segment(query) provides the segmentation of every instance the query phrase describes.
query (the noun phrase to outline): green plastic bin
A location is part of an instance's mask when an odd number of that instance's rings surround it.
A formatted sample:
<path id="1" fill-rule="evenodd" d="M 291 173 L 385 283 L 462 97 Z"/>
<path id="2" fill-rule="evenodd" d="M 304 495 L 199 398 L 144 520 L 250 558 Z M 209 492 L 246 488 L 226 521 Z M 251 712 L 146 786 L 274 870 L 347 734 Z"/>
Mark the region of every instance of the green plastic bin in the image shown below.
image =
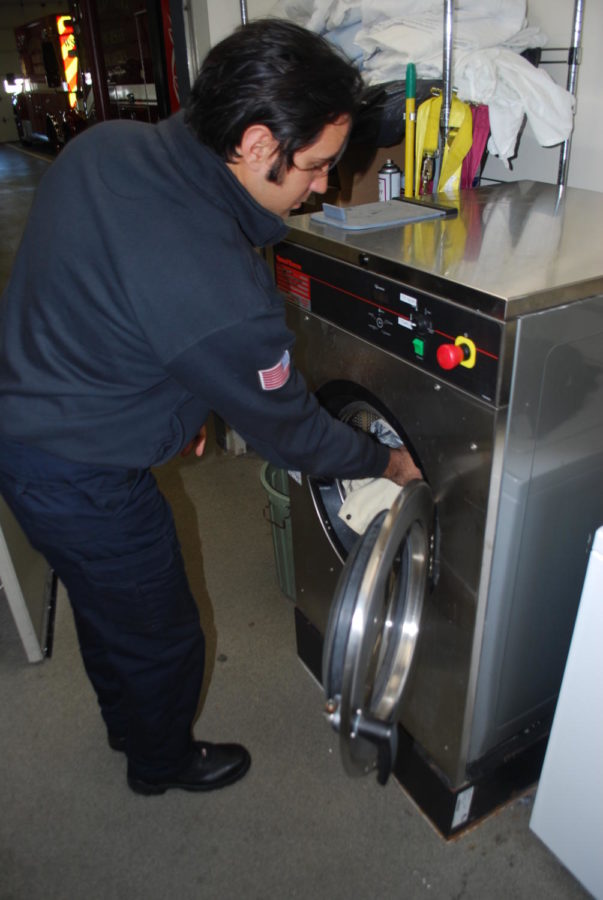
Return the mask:
<path id="1" fill-rule="evenodd" d="M 260 479 L 268 499 L 267 505 L 264 509 L 264 516 L 271 523 L 276 568 L 279 585 L 284 594 L 295 601 L 295 583 L 293 549 L 287 472 L 268 463 L 264 463 L 261 470 Z"/>

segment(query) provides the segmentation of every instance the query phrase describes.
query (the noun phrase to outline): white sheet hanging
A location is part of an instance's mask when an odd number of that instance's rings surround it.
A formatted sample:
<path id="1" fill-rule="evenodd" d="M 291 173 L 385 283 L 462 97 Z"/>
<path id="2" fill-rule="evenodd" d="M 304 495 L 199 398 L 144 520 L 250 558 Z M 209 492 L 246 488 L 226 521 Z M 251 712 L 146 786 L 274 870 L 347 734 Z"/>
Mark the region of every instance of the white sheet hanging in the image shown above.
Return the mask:
<path id="1" fill-rule="evenodd" d="M 459 54 L 455 67 L 455 81 L 459 97 L 469 101 L 488 104 L 489 109 L 491 136 L 488 145 L 488 151 L 505 160 L 514 155 L 518 135 L 525 114 L 539 145 L 547 147 L 565 141 L 571 133 L 573 125 L 574 99 L 573 95 L 555 83 L 546 72 L 533 66 L 521 56 L 505 48 L 482 49 L 471 54 Z"/>

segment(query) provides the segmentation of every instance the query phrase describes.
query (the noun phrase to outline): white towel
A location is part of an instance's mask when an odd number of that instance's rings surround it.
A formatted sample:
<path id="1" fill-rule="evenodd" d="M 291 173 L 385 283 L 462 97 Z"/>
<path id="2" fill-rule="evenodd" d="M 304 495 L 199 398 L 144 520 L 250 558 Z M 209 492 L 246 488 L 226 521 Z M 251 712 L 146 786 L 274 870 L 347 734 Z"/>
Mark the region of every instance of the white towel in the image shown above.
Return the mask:
<path id="1" fill-rule="evenodd" d="M 341 480 L 346 497 L 338 513 L 339 518 L 358 534 L 363 534 L 375 515 L 379 512 L 389 509 L 402 488 L 387 478 L 365 478 L 357 479 Z M 379 442 L 392 448 L 400 448 L 403 444 L 402 440 L 387 422 L 380 417 L 371 422 L 368 430 Z"/>
<path id="2" fill-rule="evenodd" d="M 501 47 L 479 50 L 470 54 L 459 54 L 455 66 L 458 95 L 463 100 L 488 104 L 491 129 L 491 136 L 488 146 L 489 151 L 505 159 L 514 155 L 518 135 L 525 115 L 539 144 L 546 147 L 565 141 L 571 133 L 573 125 L 574 99 L 572 94 L 561 87 L 542 69 L 536 68 L 511 50 Z"/>
<path id="3" fill-rule="evenodd" d="M 389 509 L 402 489 L 399 485 L 386 478 L 369 478 L 343 481 L 342 485 L 346 493 L 346 497 L 338 514 L 344 523 L 358 534 L 363 534 L 375 515 L 381 511 Z"/>

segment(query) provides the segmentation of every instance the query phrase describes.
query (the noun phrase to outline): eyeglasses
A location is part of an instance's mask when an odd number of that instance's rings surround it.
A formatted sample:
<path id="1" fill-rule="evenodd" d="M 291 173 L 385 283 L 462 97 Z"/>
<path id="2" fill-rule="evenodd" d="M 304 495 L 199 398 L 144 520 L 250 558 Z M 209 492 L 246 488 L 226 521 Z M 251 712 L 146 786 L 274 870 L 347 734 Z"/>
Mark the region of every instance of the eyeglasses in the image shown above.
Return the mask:
<path id="1" fill-rule="evenodd" d="M 335 168 L 340 160 L 339 157 L 337 159 L 328 161 L 308 167 L 301 167 L 293 162 L 292 166 L 301 172 L 311 174 L 316 177 L 325 176 Z"/>
<path id="2" fill-rule="evenodd" d="M 339 151 L 336 157 L 315 165 L 308 167 L 301 167 L 292 162 L 292 166 L 299 171 L 311 174 L 315 177 L 325 176 L 336 168 L 347 148 L 347 140 Z"/>

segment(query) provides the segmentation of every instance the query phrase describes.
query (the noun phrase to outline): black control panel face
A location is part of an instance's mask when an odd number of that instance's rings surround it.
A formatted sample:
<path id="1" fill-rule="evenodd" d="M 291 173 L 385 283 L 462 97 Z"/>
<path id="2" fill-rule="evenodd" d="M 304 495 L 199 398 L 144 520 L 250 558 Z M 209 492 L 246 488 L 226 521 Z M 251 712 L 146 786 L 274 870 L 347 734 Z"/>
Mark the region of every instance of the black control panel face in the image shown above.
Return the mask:
<path id="1" fill-rule="evenodd" d="M 499 361 L 502 343 L 502 324 L 446 300 L 333 258 L 286 241 L 274 247 L 275 277 L 277 286 L 289 301 L 414 364 L 490 403 L 496 402 Z"/>

